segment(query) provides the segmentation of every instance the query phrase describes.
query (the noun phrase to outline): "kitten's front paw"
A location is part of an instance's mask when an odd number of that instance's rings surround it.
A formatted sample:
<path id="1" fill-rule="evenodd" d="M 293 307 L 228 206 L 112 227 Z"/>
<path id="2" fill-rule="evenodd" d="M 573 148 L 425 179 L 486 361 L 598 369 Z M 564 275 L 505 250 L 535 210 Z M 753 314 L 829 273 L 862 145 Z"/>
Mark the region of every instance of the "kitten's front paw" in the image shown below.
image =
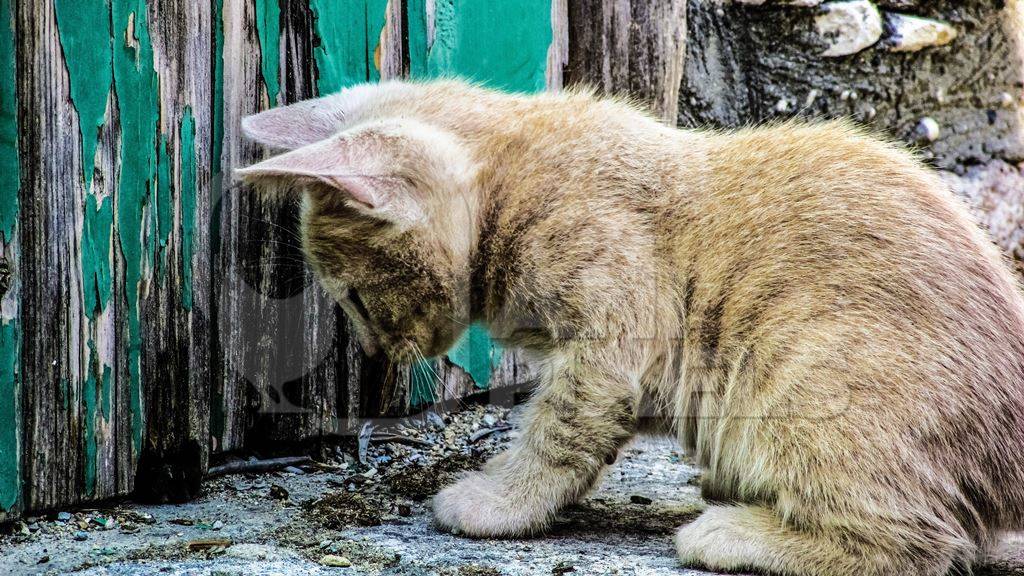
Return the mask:
<path id="1" fill-rule="evenodd" d="M 538 532 L 547 526 L 547 513 L 520 501 L 512 502 L 505 487 L 486 474 L 475 471 L 437 494 L 433 500 L 434 515 L 439 524 L 447 530 L 474 537 L 516 537 Z"/>

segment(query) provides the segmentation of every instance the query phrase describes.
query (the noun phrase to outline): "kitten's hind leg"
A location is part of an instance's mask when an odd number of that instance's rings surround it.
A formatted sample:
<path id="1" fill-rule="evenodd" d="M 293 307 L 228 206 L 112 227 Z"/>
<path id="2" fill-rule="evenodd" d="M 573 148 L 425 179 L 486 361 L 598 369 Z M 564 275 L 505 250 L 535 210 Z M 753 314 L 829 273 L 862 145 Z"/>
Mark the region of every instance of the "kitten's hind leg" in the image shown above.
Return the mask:
<path id="1" fill-rule="evenodd" d="M 712 506 L 693 522 L 678 529 L 675 541 L 680 560 L 685 565 L 732 572 L 749 570 L 785 576 L 945 576 L 954 566 L 955 550 L 945 548 L 936 542 L 931 550 L 917 549 L 905 542 L 901 544 L 892 538 L 893 527 L 882 525 L 870 528 L 859 534 L 848 530 L 827 532 L 798 530 L 788 525 L 771 510 L 758 506 L 738 505 L 734 506 Z"/>

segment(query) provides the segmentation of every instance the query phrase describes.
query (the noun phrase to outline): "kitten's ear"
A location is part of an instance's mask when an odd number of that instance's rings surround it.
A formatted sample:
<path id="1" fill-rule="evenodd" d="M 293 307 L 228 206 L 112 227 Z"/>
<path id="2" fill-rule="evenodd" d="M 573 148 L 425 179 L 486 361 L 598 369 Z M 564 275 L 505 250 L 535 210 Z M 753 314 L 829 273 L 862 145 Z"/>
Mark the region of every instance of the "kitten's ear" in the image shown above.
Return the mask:
<path id="1" fill-rule="evenodd" d="M 398 172 L 403 154 L 403 141 L 393 135 L 372 129 L 364 129 L 357 132 L 337 135 L 271 158 L 246 168 L 235 170 L 236 176 L 265 190 L 278 191 L 298 190 L 316 182 L 325 186 L 328 193 L 337 193 L 344 202 L 366 214 L 402 225 L 408 225 L 423 219 L 423 211 L 418 193 L 411 181 Z"/>
<path id="2" fill-rule="evenodd" d="M 244 135 L 249 139 L 269 147 L 286 150 L 293 150 L 325 139 L 336 133 L 343 126 L 344 116 L 344 98 L 340 93 L 330 96 L 304 101 L 282 107 L 275 108 L 243 118 L 241 124 Z"/>

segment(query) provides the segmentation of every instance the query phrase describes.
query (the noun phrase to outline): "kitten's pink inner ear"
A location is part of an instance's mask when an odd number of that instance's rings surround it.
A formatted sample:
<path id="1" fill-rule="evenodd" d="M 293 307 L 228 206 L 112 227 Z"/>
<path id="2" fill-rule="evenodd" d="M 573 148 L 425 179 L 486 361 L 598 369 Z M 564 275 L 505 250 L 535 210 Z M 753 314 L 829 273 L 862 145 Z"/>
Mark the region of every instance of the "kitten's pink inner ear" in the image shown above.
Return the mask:
<path id="1" fill-rule="evenodd" d="M 352 200 L 364 205 L 368 208 L 375 209 L 380 208 L 383 203 L 380 195 L 375 192 L 375 187 L 371 178 L 353 175 L 320 175 L 316 178 L 323 183 L 335 188 L 348 195 Z"/>
<path id="2" fill-rule="evenodd" d="M 268 159 L 249 167 L 236 170 L 236 175 L 246 181 L 257 181 L 270 178 L 290 179 L 295 181 L 314 180 L 338 190 L 352 201 L 369 209 L 381 209 L 390 197 L 389 189 L 397 184 L 397 179 L 389 175 L 375 175 L 373 167 L 368 166 L 366 145 L 354 140 L 334 137 Z"/>

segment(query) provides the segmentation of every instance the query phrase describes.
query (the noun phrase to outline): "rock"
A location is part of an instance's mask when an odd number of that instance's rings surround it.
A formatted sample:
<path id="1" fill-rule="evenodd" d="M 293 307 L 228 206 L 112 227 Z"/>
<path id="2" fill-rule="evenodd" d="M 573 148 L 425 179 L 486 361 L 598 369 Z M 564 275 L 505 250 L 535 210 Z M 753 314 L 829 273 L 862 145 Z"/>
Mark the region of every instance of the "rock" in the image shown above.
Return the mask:
<path id="1" fill-rule="evenodd" d="M 922 117 L 915 129 L 915 133 L 919 140 L 930 143 L 936 141 L 940 134 L 940 128 L 936 120 L 930 117 Z"/>
<path id="2" fill-rule="evenodd" d="M 80 530 L 75 532 L 73 536 L 74 540 L 79 541 L 84 541 L 88 539 L 88 534 L 85 532 Z"/>
<path id="3" fill-rule="evenodd" d="M 224 527 L 224 523 L 222 521 L 218 520 L 212 524 L 211 528 L 216 531 L 220 530 Z"/>
<path id="4" fill-rule="evenodd" d="M 207 538 L 194 540 L 187 543 L 186 548 L 191 551 L 225 549 L 232 545 L 232 541 L 228 538 Z"/>
<path id="5" fill-rule="evenodd" d="M 297 475 L 302 475 L 306 473 L 302 469 L 292 466 L 288 466 L 283 469 L 284 473 L 285 472 Z"/>
<path id="6" fill-rule="evenodd" d="M 320 560 L 320 564 L 331 567 L 351 567 L 351 561 L 347 557 L 334 555 L 325 555 Z"/>
<path id="7" fill-rule="evenodd" d="M 630 498 L 631 503 L 635 504 L 644 505 L 650 505 L 653 501 L 649 498 L 644 496 L 638 495 L 631 495 Z"/>
<path id="8" fill-rule="evenodd" d="M 97 517 L 92 519 L 92 522 L 106 530 L 114 529 L 117 525 L 117 521 L 113 518 L 109 517 Z"/>
<path id="9" fill-rule="evenodd" d="M 559 575 L 577 571 L 576 568 L 569 562 L 565 561 L 561 561 L 555 565 L 552 569 L 552 574 Z"/>
<path id="10" fill-rule="evenodd" d="M 886 16 L 886 27 L 890 32 L 884 42 L 889 50 L 897 52 L 913 52 L 928 47 L 946 45 L 957 37 L 957 30 L 947 23 L 937 20 L 900 14 L 891 13 Z"/>
<path id="11" fill-rule="evenodd" d="M 72 514 L 66 511 L 58 512 L 57 517 L 56 517 L 58 521 L 66 522 L 72 520 Z"/>
<path id="12" fill-rule="evenodd" d="M 281 486 L 277 484 L 272 484 L 270 488 L 269 495 L 271 498 L 279 500 L 286 500 L 289 498 L 289 494 L 288 490 Z"/>
<path id="13" fill-rule="evenodd" d="M 823 5 L 824 12 L 815 18 L 815 28 L 829 46 L 821 55 L 827 57 L 836 57 L 854 54 L 874 44 L 880 39 L 883 29 L 881 16 L 876 6 L 868 0 L 850 0 L 848 1 L 829 2 Z"/>
<path id="14" fill-rule="evenodd" d="M 268 545 L 245 543 L 232 545 L 225 550 L 225 556 L 246 560 L 276 561 L 297 558 L 298 556 L 296 553 L 286 549 Z"/>

